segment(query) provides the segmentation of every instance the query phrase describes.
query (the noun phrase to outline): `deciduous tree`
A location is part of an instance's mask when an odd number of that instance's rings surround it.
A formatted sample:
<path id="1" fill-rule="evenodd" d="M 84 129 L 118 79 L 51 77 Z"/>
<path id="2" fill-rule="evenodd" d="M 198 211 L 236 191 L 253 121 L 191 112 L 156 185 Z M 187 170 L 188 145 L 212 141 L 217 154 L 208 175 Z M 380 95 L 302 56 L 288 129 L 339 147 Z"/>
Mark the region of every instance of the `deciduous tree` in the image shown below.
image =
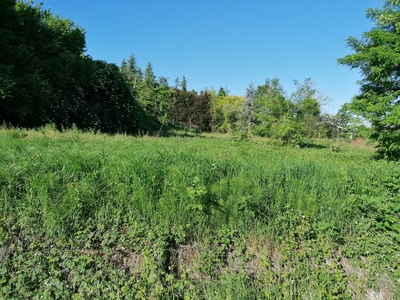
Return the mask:
<path id="1" fill-rule="evenodd" d="M 284 91 L 280 83 L 278 77 L 271 80 L 267 79 L 263 85 L 257 87 L 256 93 L 255 106 L 255 110 L 253 131 L 256 135 L 265 136 L 271 136 L 271 126 L 276 123 L 281 119 L 289 112 L 290 108 L 290 101 L 286 99 Z"/>
<path id="2" fill-rule="evenodd" d="M 301 129 L 302 132 L 301 135 L 307 137 L 311 137 L 316 134 L 317 128 L 319 123 L 321 110 L 321 104 L 319 96 L 314 84 L 310 78 L 306 78 L 303 84 L 295 80 L 294 83 L 296 87 L 295 92 L 291 96 L 293 115 L 294 119 Z"/>
<path id="3" fill-rule="evenodd" d="M 338 60 L 339 64 L 348 66 L 353 69 L 358 69 L 363 77 L 360 83 L 360 93 L 354 97 L 351 103 L 351 109 L 355 112 L 369 120 L 374 131 L 371 137 L 378 142 L 380 152 L 389 158 L 400 158 L 400 152 L 400 34 L 400 1 L 396 0 L 385 0 L 382 8 L 370 9 L 367 10 L 367 17 L 374 22 L 374 27 L 370 30 L 363 33 L 361 38 L 348 37 L 347 44 L 355 53 L 343 57 Z"/>
<path id="4" fill-rule="evenodd" d="M 48 10 L 43 10 L 41 4 L 33 6 L 33 1 L 26 2 L 5 0 L 1 2 L 0 17 L 0 122 L 5 122 L 14 126 L 29 127 L 39 127 L 52 122 L 59 128 L 70 128 L 74 123 L 81 129 L 93 128 L 111 132 L 123 131 L 134 133 L 139 126 L 139 119 L 143 116 L 140 111 L 125 79 L 115 65 L 93 60 L 90 56 L 85 56 L 85 36 L 83 28 L 75 25 L 72 21 L 53 14 Z"/>
<path id="5" fill-rule="evenodd" d="M 246 89 L 245 101 L 243 102 L 242 106 L 242 110 L 239 116 L 238 127 L 239 138 L 240 140 L 244 140 L 248 139 L 251 132 L 251 128 L 253 123 L 256 94 L 256 88 L 255 88 L 253 83 L 251 82 Z"/>

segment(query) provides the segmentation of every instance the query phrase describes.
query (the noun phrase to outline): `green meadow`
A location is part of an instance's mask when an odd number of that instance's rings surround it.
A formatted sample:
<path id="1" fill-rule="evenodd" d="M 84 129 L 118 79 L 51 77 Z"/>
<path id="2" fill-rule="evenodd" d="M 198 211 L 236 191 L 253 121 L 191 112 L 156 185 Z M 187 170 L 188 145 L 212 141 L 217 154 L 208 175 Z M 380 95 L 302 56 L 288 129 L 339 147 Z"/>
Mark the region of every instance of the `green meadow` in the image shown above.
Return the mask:
<path id="1" fill-rule="evenodd" d="M 351 145 L 341 141 L 315 140 L 297 147 L 276 145 L 267 139 L 255 138 L 248 141 L 236 141 L 224 135 L 177 134 L 170 137 L 137 137 L 84 132 L 74 129 L 60 133 L 49 125 L 40 130 L 0 129 L 0 299 L 400 299 L 400 163 L 374 159 L 374 147 L 369 145 Z"/>

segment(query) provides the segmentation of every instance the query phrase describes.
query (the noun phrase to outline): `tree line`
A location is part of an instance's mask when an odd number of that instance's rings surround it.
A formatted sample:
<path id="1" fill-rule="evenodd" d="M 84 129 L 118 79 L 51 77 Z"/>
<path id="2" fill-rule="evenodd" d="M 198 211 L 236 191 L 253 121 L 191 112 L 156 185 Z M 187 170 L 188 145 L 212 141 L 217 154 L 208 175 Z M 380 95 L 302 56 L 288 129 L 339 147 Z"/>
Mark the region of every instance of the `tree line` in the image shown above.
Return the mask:
<path id="1" fill-rule="evenodd" d="M 302 83 L 294 81 L 296 89 L 291 95 L 287 95 L 278 78 L 266 79 L 265 83 L 256 87 L 251 83 L 248 88 L 246 96 L 230 95 L 227 88 L 221 88 L 217 91 L 213 88 L 204 90 L 199 93 L 193 90 L 189 91 L 187 80 L 183 75 L 182 79 L 177 78 L 172 87 L 168 83 L 168 78 L 155 76 L 151 63 L 148 63 L 144 72 L 137 66 L 135 57 L 132 53 L 127 60 L 123 59 L 120 68 L 145 113 L 162 125 L 177 125 L 203 131 L 210 131 L 240 135 L 251 135 L 275 138 L 287 143 L 298 142 L 301 138 L 324 137 L 329 138 L 365 135 L 366 128 L 360 119 L 352 113 L 346 105 L 335 115 L 321 113 L 323 107 L 330 99 L 317 91 L 315 83 L 309 78 Z"/>
<path id="2" fill-rule="evenodd" d="M 212 89 L 198 92 L 188 89 L 188 82 L 184 76 L 175 80 L 174 85 L 170 85 L 165 77 L 156 77 L 150 61 L 143 72 L 137 65 L 133 54 L 119 66 L 86 56 L 85 31 L 71 21 L 52 14 L 38 5 L 20 0 L 1 0 L 0 21 L 0 121 L 8 125 L 33 128 L 52 123 L 60 129 L 76 126 L 81 129 L 92 129 L 112 133 L 117 132 L 136 133 L 171 126 L 182 126 L 201 131 L 215 131 L 234 134 L 240 138 L 246 138 L 250 135 L 264 136 L 280 140 L 284 143 L 297 143 L 301 138 L 322 137 L 342 137 L 369 136 L 378 142 L 381 151 L 385 156 L 396 157 L 400 156 L 399 115 L 399 74 L 398 67 L 400 60 L 398 53 L 400 14 L 400 4 L 394 0 L 385 0 L 383 9 L 369 9 L 366 16 L 375 22 L 375 28 L 363 34 L 361 39 L 349 38 L 347 44 L 356 52 L 338 60 L 339 64 L 359 68 L 364 78 L 361 82 L 361 92 L 350 103 L 346 103 L 336 115 L 322 114 L 322 107 L 328 98 L 319 93 L 311 79 L 307 79 L 302 82 L 295 81 L 296 91 L 288 96 L 277 78 L 267 79 L 264 84 L 257 86 L 250 84 L 244 97 L 229 94 L 228 88 Z M 366 121 L 370 123 L 370 128 L 365 127 Z"/>
<path id="3" fill-rule="evenodd" d="M 136 65 L 133 55 L 119 67 L 101 60 L 95 60 L 86 54 L 84 29 L 76 25 L 71 21 L 52 14 L 49 10 L 42 9 L 42 5 L 33 5 L 32 1 L 28 2 L 12 0 L 2 0 L 0 14 L 0 120 L 7 125 L 30 128 L 40 127 L 52 123 L 60 129 L 67 129 L 74 125 L 81 129 L 92 129 L 112 133 L 117 132 L 136 133 L 155 129 L 173 120 L 178 124 L 189 125 L 202 130 L 210 130 L 209 94 L 205 92 L 197 93 L 186 89 L 186 78 L 173 88 L 169 86 L 166 78 L 162 77 L 156 79 L 150 62 L 143 73 Z"/>
<path id="4" fill-rule="evenodd" d="M 78 127 L 84 129 L 93 128 L 108 132 L 124 131 L 133 133 L 139 128 L 144 116 L 118 67 L 101 60 L 94 60 L 89 56 L 85 54 L 85 37 L 83 28 L 77 26 L 71 21 L 51 14 L 49 10 L 43 10 L 40 4 L 35 6 L 30 2 L 7 0 L 2 0 L 0 20 L 0 120 L 10 125 L 24 127 L 39 127 L 52 122 L 59 128 L 69 128 L 74 124 Z"/>

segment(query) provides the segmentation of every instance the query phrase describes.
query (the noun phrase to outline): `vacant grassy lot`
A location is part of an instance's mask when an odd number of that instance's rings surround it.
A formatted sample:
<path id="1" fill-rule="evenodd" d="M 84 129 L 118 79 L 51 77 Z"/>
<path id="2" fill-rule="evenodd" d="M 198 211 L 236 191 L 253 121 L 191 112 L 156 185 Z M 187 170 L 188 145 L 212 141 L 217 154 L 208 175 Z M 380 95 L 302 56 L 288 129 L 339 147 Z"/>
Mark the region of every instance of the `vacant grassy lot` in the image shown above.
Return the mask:
<path id="1" fill-rule="evenodd" d="M 137 138 L 120 135 L 111 136 L 73 131 L 59 133 L 48 127 L 38 131 L 0 129 L 0 299 L 233 299 L 400 299 L 400 164 L 372 160 L 373 148 L 343 145 L 333 151 L 329 140 L 309 148 L 277 147 L 264 140 L 237 142 L 225 137 L 203 137 Z"/>

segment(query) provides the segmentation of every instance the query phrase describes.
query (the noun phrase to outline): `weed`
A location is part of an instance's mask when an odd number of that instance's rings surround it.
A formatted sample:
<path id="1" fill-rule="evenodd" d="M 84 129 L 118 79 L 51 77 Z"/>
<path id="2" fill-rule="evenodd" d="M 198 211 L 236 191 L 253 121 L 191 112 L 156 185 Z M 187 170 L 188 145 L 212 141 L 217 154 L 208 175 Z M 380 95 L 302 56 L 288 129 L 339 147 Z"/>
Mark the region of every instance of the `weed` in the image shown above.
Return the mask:
<path id="1" fill-rule="evenodd" d="M 205 137 L 135 138 L 123 135 L 108 136 L 100 133 L 80 132 L 75 129 L 58 132 L 50 125 L 38 131 L 0 128 L 0 298 L 13 299 L 58 298 L 89 299 L 93 298 L 188 299 L 362 299 L 374 293 L 384 294 L 389 298 L 399 298 L 400 234 L 398 223 L 400 216 L 400 177 L 399 164 L 373 160 L 370 148 L 350 147 L 340 143 L 340 152 L 332 152 L 329 144 L 302 148 L 284 147 L 259 139 L 237 142 L 225 137 Z"/>

